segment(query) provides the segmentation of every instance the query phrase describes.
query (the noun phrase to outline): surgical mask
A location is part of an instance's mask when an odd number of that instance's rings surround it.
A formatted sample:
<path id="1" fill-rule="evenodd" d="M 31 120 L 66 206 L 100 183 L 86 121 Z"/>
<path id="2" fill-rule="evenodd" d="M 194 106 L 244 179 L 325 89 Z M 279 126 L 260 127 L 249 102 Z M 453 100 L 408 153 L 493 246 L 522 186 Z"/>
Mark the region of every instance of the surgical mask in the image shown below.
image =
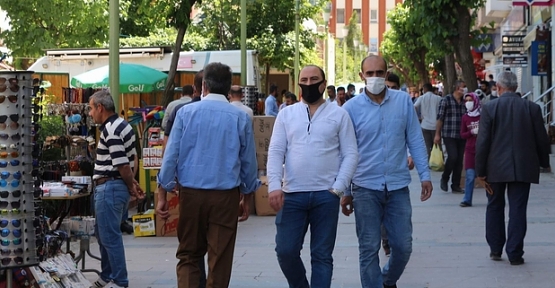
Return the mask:
<path id="1" fill-rule="evenodd" d="M 498 96 L 498 94 L 496 90 L 492 91 L 491 92 L 491 96 Z"/>
<path id="2" fill-rule="evenodd" d="M 367 91 L 374 95 L 377 95 L 381 93 L 385 88 L 385 78 L 379 77 L 367 77 L 366 80 L 366 87 Z"/>
<path id="3" fill-rule="evenodd" d="M 322 81 L 310 85 L 300 84 L 299 85 L 301 89 L 302 93 L 302 99 L 309 104 L 312 104 L 321 99 L 322 95 L 323 95 L 323 91 L 320 91 L 319 86 L 326 80 L 322 80 Z"/>
<path id="4" fill-rule="evenodd" d="M 474 102 L 466 102 L 465 104 L 467 111 L 472 111 L 474 108 Z"/>
<path id="5" fill-rule="evenodd" d="M 468 92 L 468 88 L 466 87 L 464 87 L 462 93 L 465 94 Z"/>

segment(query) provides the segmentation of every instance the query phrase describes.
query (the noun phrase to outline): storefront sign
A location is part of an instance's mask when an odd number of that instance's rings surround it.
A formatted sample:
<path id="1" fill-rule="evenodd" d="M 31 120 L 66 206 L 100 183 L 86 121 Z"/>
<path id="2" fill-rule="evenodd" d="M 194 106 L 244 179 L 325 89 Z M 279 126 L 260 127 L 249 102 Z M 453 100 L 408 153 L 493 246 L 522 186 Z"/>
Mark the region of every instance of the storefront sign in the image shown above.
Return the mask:
<path id="1" fill-rule="evenodd" d="M 503 65 L 507 66 L 520 67 L 524 67 L 528 65 L 528 56 L 526 55 L 509 55 L 505 56 L 504 54 L 503 59 Z"/>
<path id="2" fill-rule="evenodd" d="M 531 68 L 533 76 L 543 76 L 547 75 L 548 71 L 548 47 L 546 41 L 533 41 L 531 47 Z"/>
<path id="3" fill-rule="evenodd" d="M 502 38 L 502 51 L 503 55 L 522 54 L 524 53 L 524 42 L 523 42 L 525 35 L 503 35 Z"/>
<path id="4" fill-rule="evenodd" d="M 512 4 L 514 6 L 551 6 L 555 1 L 551 0 L 521 0 L 519 1 L 513 1 Z"/>

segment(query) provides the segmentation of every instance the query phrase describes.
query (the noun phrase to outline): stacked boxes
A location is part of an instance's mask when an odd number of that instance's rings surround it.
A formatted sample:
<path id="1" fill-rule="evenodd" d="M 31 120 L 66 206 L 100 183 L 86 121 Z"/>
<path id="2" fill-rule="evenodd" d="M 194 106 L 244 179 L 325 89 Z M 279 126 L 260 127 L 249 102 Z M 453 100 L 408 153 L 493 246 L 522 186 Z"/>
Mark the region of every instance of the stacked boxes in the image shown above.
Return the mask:
<path id="1" fill-rule="evenodd" d="M 179 215 L 179 195 L 175 193 L 167 193 L 167 197 L 166 197 L 168 205 L 168 209 L 170 213 L 170 217 L 164 220 L 159 217 L 156 217 L 156 236 L 160 237 L 161 236 L 177 236 L 177 231 Z M 157 207 L 158 201 L 158 196 L 156 192 L 154 196 L 155 198 L 155 207 Z"/>
<path id="2" fill-rule="evenodd" d="M 259 170 L 266 170 L 267 161 L 268 157 L 268 150 L 275 120 L 275 117 L 269 116 L 254 116 L 254 132 L 256 151 L 258 167 Z"/>

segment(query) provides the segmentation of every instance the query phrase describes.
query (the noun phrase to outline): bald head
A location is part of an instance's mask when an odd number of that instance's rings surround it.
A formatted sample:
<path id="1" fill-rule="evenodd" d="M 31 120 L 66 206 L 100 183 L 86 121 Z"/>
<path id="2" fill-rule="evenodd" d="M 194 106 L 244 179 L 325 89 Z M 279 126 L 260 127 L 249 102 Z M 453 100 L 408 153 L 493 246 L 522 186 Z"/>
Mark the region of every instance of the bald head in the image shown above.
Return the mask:
<path id="1" fill-rule="evenodd" d="M 232 85 L 231 87 L 228 95 L 230 100 L 241 100 L 243 96 L 242 87 L 238 85 Z"/>

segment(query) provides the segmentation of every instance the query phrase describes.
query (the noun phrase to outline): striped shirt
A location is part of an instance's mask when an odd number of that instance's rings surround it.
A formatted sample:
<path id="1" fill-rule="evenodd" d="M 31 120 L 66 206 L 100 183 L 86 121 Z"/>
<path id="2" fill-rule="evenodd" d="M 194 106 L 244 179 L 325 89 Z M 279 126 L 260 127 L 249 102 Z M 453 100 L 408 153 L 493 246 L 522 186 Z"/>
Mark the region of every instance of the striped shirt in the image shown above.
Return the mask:
<path id="1" fill-rule="evenodd" d="M 105 121 L 100 128 L 101 130 L 100 138 L 96 152 L 97 156 L 94 169 L 94 174 L 93 179 L 96 179 L 104 177 L 121 177 L 121 176 L 118 170 L 118 166 L 129 164 L 132 170 L 134 167 L 134 160 L 136 156 L 135 143 L 135 134 L 130 124 L 116 114 L 114 114 Z"/>

